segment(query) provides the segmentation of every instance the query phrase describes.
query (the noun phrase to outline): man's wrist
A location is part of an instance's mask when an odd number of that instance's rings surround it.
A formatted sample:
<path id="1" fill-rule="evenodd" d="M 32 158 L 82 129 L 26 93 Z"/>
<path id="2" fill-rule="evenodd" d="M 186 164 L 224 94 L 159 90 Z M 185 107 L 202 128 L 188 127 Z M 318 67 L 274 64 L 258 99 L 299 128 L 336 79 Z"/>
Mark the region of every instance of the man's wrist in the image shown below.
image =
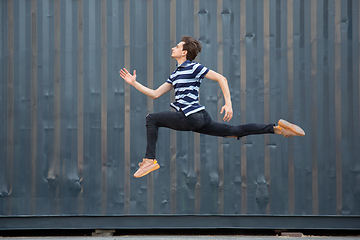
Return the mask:
<path id="1" fill-rule="evenodd" d="M 232 103 L 230 102 L 225 102 L 225 105 L 229 107 L 232 107 Z"/>

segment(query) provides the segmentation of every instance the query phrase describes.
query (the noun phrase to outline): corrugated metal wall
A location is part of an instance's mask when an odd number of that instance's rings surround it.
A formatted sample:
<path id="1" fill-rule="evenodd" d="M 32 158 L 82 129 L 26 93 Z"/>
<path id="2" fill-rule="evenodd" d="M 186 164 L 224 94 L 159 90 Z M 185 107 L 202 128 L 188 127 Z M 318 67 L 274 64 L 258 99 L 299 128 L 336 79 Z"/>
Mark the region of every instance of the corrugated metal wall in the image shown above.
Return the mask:
<path id="1" fill-rule="evenodd" d="M 0 89 L 0 216 L 36 215 L 209 214 L 333 215 L 360 215 L 359 44 L 359 1 L 355 0 L 133 0 L 0 0 Z M 203 51 L 196 60 L 227 77 L 230 86 L 234 110 L 233 125 L 255 122 L 275 123 L 280 117 L 299 124 L 306 132 L 306 136 L 289 139 L 274 135 L 250 136 L 235 140 L 161 129 L 157 151 L 157 159 L 161 165 L 161 169 L 139 180 L 132 177 L 145 152 L 146 140 L 145 117 L 147 113 L 168 110 L 174 96 L 173 92 L 153 101 L 128 85 L 118 76 L 119 68 L 137 69 L 138 81 L 152 88 L 160 86 L 175 68 L 175 61 L 170 58 L 170 50 L 180 39 L 181 35 L 192 35 L 203 42 Z M 222 93 L 217 83 L 204 79 L 201 91 L 201 102 L 214 119 L 221 121 L 220 109 L 223 104 Z"/>

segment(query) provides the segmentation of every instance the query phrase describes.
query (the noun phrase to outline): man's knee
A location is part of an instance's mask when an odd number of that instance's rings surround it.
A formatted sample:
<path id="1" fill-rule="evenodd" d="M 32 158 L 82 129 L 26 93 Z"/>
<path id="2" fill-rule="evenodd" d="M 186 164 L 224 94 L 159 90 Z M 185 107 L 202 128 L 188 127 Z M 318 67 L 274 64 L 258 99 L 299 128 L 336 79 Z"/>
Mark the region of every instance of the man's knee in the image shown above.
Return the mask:
<path id="1" fill-rule="evenodd" d="M 146 126 L 153 125 L 155 125 L 155 121 L 154 120 L 153 115 L 154 114 L 151 113 L 147 114 L 146 119 Z"/>

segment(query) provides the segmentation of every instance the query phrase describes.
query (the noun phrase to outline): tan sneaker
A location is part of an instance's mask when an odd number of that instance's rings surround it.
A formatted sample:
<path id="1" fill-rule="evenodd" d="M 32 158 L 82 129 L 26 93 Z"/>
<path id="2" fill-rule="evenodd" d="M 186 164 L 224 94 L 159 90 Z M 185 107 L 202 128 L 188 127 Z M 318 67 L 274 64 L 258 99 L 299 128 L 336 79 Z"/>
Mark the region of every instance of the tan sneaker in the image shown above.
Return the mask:
<path id="1" fill-rule="evenodd" d="M 139 163 L 139 169 L 135 172 L 134 177 L 139 178 L 144 176 L 151 172 L 156 170 L 160 168 L 160 166 L 155 159 L 148 159 L 144 158 L 142 162 Z"/>
<path id="2" fill-rule="evenodd" d="M 277 127 L 282 133 L 284 137 L 301 136 L 305 136 L 305 132 L 298 126 L 294 124 L 292 124 L 286 121 L 286 120 L 281 119 L 278 121 L 278 125 Z"/>

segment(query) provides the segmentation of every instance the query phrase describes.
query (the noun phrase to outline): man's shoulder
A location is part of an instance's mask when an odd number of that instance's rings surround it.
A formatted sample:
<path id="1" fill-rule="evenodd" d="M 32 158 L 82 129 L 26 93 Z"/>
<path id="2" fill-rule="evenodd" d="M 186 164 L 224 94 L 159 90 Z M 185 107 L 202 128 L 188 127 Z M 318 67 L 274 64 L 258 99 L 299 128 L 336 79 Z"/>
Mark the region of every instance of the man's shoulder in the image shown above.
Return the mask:
<path id="1" fill-rule="evenodd" d="M 195 78 L 200 72 L 204 72 L 208 69 L 206 67 L 199 63 L 194 61 L 187 60 L 185 63 L 180 66 L 176 68 L 176 70 L 171 73 L 169 77 L 169 82 L 179 78 Z"/>
<path id="2" fill-rule="evenodd" d="M 192 61 L 189 62 L 189 63 L 181 68 L 177 69 L 180 71 L 187 71 L 191 70 L 194 71 L 198 69 L 201 69 L 206 68 L 205 66 L 200 63 Z"/>

